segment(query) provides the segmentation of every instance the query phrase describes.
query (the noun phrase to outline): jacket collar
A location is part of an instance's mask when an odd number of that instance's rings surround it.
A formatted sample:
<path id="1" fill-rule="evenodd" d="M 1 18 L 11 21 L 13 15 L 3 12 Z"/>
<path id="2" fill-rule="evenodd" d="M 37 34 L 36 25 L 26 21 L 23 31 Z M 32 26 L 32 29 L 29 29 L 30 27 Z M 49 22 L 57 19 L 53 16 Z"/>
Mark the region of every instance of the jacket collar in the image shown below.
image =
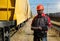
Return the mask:
<path id="1" fill-rule="evenodd" d="M 46 16 L 43 12 L 41 15 L 42 17 Z M 38 15 L 37 14 L 37 16 L 38 16 Z"/>

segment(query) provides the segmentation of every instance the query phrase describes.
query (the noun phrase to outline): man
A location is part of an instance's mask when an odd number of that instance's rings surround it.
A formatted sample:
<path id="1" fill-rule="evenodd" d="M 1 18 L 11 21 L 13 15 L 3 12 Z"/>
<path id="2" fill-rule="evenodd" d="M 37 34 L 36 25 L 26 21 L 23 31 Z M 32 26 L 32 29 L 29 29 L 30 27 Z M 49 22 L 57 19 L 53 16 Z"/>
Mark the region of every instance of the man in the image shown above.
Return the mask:
<path id="1" fill-rule="evenodd" d="M 31 25 L 32 27 L 31 28 L 34 32 L 34 41 L 40 41 L 41 38 L 42 40 L 43 41 L 47 41 L 47 33 L 48 27 L 47 29 L 48 26 L 51 27 L 50 18 L 43 13 L 44 9 L 44 6 L 40 4 L 37 6 L 37 14 L 38 12 L 37 16 L 35 16 L 33 20 Z"/>

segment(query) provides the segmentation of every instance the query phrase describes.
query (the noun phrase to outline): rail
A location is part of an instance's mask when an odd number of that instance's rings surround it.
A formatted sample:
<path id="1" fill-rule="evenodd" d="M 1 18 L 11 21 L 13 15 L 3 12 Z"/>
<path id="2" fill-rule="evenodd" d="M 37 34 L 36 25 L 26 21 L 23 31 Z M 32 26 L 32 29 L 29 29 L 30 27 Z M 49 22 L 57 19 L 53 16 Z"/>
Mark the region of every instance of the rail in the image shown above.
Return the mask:
<path id="1" fill-rule="evenodd" d="M 50 22 L 53 24 L 52 29 L 55 31 L 56 35 L 60 37 L 60 22 L 52 21 Z"/>

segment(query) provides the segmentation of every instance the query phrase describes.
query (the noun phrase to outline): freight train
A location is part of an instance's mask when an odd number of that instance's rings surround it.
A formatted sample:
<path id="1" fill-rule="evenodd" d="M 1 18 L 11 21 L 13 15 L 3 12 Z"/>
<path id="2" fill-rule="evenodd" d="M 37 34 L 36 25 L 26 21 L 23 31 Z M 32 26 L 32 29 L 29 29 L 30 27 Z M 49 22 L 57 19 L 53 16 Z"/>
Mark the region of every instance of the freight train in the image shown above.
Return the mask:
<path id="1" fill-rule="evenodd" d="M 16 31 L 18 31 L 19 27 L 21 27 L 27 20 L 31 18 L 32 14 L 31 13 L 30 7 L 29 0 L 0 0 L 0 41 L 9 41 L 10 37 L 9 38 L 10 34 L 10 29 L 15 28 Z M 2 39 L 1 40 L 1 38 L 2 38 Z"/>
<path id="2" fill-rule="evenodd" d="M 5 26 L 10 26 L 11 27 L 16 26 L 14 27 L 18 26 L 22 25 L 22 23 L 29 19 L 31 17 L 31 13 L 30 9 L 29 0 L 0 0 L 0 27 Z M 17 28 L 18 28 L 19 27 L 17 27 Z"/>
<path id="3" fill-rule="evenodd" d="M 51 13 L 47 14 L 50 18 L 51 19 L 51 23 L 55 26 L 60 27 L 60 12 L 56 12 L 58 13 Z"/>
<path id="4" fill-rule="evenodd" d="M 49 16 L 51 19 L 51 20 L 55 21 L 60 22 L 60 12 L 56 12 L 58 13 L 50 13 Z"/>
<path id="5" fill-rule="evenodd" d="M 52 26 L 52 30 L 54 30 L 56 34 L 56 35 L 60 36 L 60 12 L 56 12 L 58 13 L 50 13 L 49 15 L 51 19 Z"/>

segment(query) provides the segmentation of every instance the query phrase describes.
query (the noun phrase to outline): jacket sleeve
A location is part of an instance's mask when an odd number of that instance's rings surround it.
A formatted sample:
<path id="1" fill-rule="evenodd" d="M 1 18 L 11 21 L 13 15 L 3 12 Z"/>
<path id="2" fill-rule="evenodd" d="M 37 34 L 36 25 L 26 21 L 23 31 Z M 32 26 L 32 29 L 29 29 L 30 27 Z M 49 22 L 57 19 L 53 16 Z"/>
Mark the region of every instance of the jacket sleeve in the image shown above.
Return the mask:
<path id="1" fill-rule="evenodd" d="M 32 28 L 34 26 L 34 22 L 38 15 L 34 17 L 31 24 Z"/>
<path id="2" fill-rule="evenodd" d="M 35 18 L 35 16 L 32 21 L 31 25 L 33 28 Z"/>
<path id="3" fill-rule="evenodd" d="M 34 24 L 35 17 L 34 17 L 31 24 L 31 30 L 35 30 L 34 27 L 35 29 Z"/>
<path id="4" fill-rule="evenodd" d="M 50 28 L 52 26 L 49 16 L 48 19 L 48 27 Z"/>

